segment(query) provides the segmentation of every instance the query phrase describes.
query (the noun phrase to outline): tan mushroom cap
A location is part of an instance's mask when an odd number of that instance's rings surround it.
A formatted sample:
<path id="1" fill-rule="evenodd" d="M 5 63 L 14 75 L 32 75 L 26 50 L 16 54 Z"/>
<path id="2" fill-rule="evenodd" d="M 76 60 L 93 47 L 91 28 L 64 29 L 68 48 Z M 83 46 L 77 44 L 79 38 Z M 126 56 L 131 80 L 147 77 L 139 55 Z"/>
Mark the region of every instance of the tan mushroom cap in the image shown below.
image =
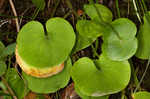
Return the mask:
<path id="1" fill-rule="evenodd" d="M 44 78 L 49 77 L 58 73 L 62 71 L 64 67 L 64 63 L 60 64 L 59 65 L 48 68 L 37 68 L 33 66 L 31 66 L 31 65 L 26 63 L 19 55 L 17 48 L 16 46 L 16 51 L 15 52 L 16 56 L 16 60 L 19 65 L 23 71 L 29 75 L 40 78 Z"/>

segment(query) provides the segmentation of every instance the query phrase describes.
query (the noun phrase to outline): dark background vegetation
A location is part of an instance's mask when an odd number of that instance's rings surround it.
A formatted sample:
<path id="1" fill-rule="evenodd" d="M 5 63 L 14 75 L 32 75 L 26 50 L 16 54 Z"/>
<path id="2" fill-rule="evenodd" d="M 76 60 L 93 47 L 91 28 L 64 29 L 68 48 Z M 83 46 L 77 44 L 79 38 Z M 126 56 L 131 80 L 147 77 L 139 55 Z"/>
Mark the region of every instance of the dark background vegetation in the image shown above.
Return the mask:
<path id="1" fill-rule="evenodd" d="M 44 10 L 42 11 L 36 12 L 36 8 L 31 1 L 32 0 L 13 0 L 18 16 L 19 22 L 20 27 L 21 27 L 26 23 L 34 19 L 43 23 L 45 23 L 50 17 L 54 17 L 59 16 L 57 17 L 62 17 L 66 16 L 66 20 L 67 20 L 71 23 L 75 30 L 75 25 L 77 20 L 77 16 L 73 13 L 67 13 L 69 12 L 71 8 L 67 5 L 66 0 L 55 0 L 45 0 L 46 2 L 46 6 Z M 12 43 L 16 42 L 17 33 L 16 28 L 14 17 L 15 19 L 15 17 L 12 11 L 12 9 L 9 3 L 9 0 L 0 0 L 0 41 L 2 41 L 6 46 Z M 119 0 L 119 6 L 121 17 L 125 17 L 131 19 L 137 25 L 138 29 L 140 24 L 137 18 L 133 5 L 132 0 Z M 43 96 L 47 99 L 54 99 L 58 97 L 61 97 L 61 99 L 68 99 L 65 97 L 68 97 L 72 99 L 77 99 L 79 98 L 74 91 L 72 82 L 70 80 L 70 84 L 65 88 L 53 94 L 45 95 Z M 136 74 L 139 81 L 146 67 L 147 61 L 138 59 L 135 57 L 132 58 L 133 62 L 133 65 L 135 69 Z M 70 0 L 73 7 L 73 9 L 79 16 L 82 15 L 83 11 L 83 5 L 88 3 L 88 0 Z M 99 0 L 99 3 L 101 3 L 105 5 L 109 8 L 110 8 L 113 13 L 113 19 L 114 19 L 118 18 L 117 13 L 116 4 L 115 0 Z M 141 85 L 141 90 L 145 90 L 150 91 L 150 69 L 148 69 L 148 71 Z M 92 52 L 91 47 L 89 47 L 77 53 L 73 56 L 74 58 L 78 57 L 89 56 L 87 57 L 92 57 Z M 131 99 L 131 94 L 132 92 L 135 88 L 134 78 L 132 76 L 129 86 L 125 89 L 126 91 L 125 93 L 129 99 Z M 122 92 L 110 96 L 110 99 L 121 99 L 121 96 Z M 35 99 L 35 96 L 37 96 L 37 94 L 30 92 L 26 98 L 24 99 Z M 10 66 L 14 67 L 15 62 L 15 58 L 14 55 L 11 59 L 12 65 Z M 150 10 L 150 0 L 145 0 L 148 9 Z M 101 38 L 99 38 L 99 42 L 101 43 L 102 42 Z M 59 2 L 58 6 L 55 5 Z M 99 53 L 101 52 L 99 48 Z"/>

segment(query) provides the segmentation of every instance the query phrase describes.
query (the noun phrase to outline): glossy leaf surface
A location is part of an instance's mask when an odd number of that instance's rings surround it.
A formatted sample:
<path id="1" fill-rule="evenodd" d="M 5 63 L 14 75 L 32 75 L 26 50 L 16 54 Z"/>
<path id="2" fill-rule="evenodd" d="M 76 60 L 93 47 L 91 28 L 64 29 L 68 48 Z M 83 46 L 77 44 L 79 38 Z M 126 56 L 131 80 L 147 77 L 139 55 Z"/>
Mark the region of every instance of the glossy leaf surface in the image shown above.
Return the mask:
<path id="1" fill-rule="evenodd" d="M 53 93 L 60 89 L 60 88 L 64 88 L 68 83 L 70 79 L 70 74 L 71 66 L 72 66 L 71 64 L 71 60 L 69 59 L 65 64 L 65 66 L 62 72 L 59 73 L 50 77 L 46 78 L 36 78 L 32 76 L 26 75 L 28 74 L 23 73 L 23 75 L 25 78 L 27 80 L 29 89 L 30 89 L 34 92 L 39 93 Z"/>
<path id="2" fill-rule="evenodd" d="M 121 61 L 126 60 L 133 56 L 136 52 L 138 45 L 137 39 L 135 38 L 136 32 L 136 27 L 134 23 L 128 19 L 124 18 L 119 18 L 121 19 L 117 19 L 111 23 L 112 27 L 113 28 L 107 27 L 103 36 L 103 38 L 104 42 L 102 48 L 104 55 L 113 60 L 117 61 Z"/>
<path id="3" fill-rule="evenodd" d="M 72 49 L 74 45 L 75 41 L 75 34 L 73 29 L 71 25 L 65 20 L 61 18 L 53 18 L 49 20 L 48 20 L 46 24 L 46 29 L 44 32 L 44 28 L 42 24 L 36 21 L 32 21 L 26 24 L 21 30 L 18 35 L 17 40 L 17 44 L 18 52 L 21 58 L 28 64 L 30 64 L 30 66 L 33 66 L 37 68 L 41 68 L 52 67 L 62 63 L 66 60 Z"/>
<path id="4" fill-rule="evenodd" d="M 80 59 L 76 62 L 72 68 L 71 74 L 72 78 L 75 83 L 75 84 L 84 95 L 89 96 L 102 96 L 115 93 L 120 91 L 124 89 L 128 84 L 130 79 L 130 63 L 129 65 L 128 61 L 123 61 L 117 62 L 119 61 L 114 61 L 110 60 L 102 55 L 99 60 L 95 60 L 93 61 L 90 59 L 86 57 Z"/>
<path id="5" fill-rule="evenodd" d="M 93 4 L 86 4 L 88 5 L 84 5 L 84 9 L 86 13 L 90 18 L 96 22 L 101 22 L 100 17 L 99 19 L 98 11 L 101 15 L 101 17 L 104 22 L 111 22 L 112 20 L 112 13 L 108 8 L 103 5 L 99 4 L 95 4 L 96 7 L 93 6 Z"/>
<path id="6" fill-rule="evenodd" d="M 145 91 L 140 91 L 142 92 L 137 92 L 134 94 L 133 95 L 134 99 L 150 99 L 150 93 Z"/>
<path id="7" fill-rule="evenodd" d="M 87 96 L 85 95 L 80 92 L 79 88 L 76 87 L 75 90 L 79 96 L 83 99 L 108 99 L 108 96 L 97 96 L 99 97 Z"/>

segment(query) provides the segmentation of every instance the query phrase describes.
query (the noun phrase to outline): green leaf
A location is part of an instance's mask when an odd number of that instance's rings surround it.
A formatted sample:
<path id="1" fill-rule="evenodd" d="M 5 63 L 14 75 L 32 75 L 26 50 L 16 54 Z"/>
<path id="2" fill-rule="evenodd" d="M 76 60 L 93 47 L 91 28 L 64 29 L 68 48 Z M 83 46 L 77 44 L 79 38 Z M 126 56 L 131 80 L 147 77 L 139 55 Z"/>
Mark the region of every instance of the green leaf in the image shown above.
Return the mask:
<path id="1" fill-rule="evenodd" d="M 77 35 L 77 40 L 74 48 L 73 53 L 77 52 L 91 45 L 97 38 L 87 38 L 83 36 L 79 35 Z"/>
<path id="2" fill-rule="evenodd" d="M 20 77 L 17 72 L 16 69 L 12 68 L 8 69 L 8 70 L 5 76 L 6 76 L 6 79 L 9 85 L 15 93 L 18 98 L 18 99 L 22 99 L 24 97 L 27 90 L 24 89 L 27 89 L 25 86 L 24 82 Z"/>
<path id="3" fill-rule="evenodd" d="M 44 10 L 45 6 L 45 0 L 32 0 L 32 3 L 40 10 Z"/>
<path id="4" fill-rule="evenodd" d="M 76 28 L 79 33 L 79 35 L 89 38 L 96 38 L 102 35 L 102 33 L 103 27 L 93 21 L 85 20 L 79 20 L 76 25 Z"/>
<path id="5" fill-rule="evenodd" d="M 8 57 L 6 56 L 11 55 L 15 52 L 16 44 L 17 43 L 11 43 L 13 44 L 8 45 L 4 50 L 1 56 L 4 57 Z"/>
<path id="6" fill-rule="evenodd" d="M 10 96 L 10 95 L 5 93 L 2 91 L 0 91 L 0 96 Z"/>
<path id="7" fill-rule="evenodd" d="M 79 87 L 78 89 L 75 85 L 75 90 L 79 96 L 83 99 L 108 99 L 108 96 L 101 96 L 95 97 L 91 96 L 87 96 L 80 92 Z"/>
<path id="8" fill-rule="evenodd" d="M 98 14 L 94 6 L 90 4 L 87 5 L 85 5 L 84 8 L 85 12 L 91 17 L 92 21 L 88 20 L 79 20 L 76 25 L 77 31 L 79 32 L 79 36 L 78 34 L 76 45 L 73 52 L 74 53 L 91 45 L 98 37 L 102 35 L 103 29 L 104 27 L 103 26 L 99 24 L 99 20 L 100 22 Z M 100 10 L 101 16 L 102 16 L 104 21 L 109 22 L 113 21 L 112 20 L 112 14 L 110 10 L 106 7 L 102 5 L 98 4 L 95 4 L 98 9 L 99 12 Z"/>
<path id="9" fill-rule="evenodd" d="M 102 55 L 102 56 L 97 60 L 92 61 L 92 60 L 86 57 L 79 59 L 76 63 L 75 61 L 73 68 L 72 66 L 71 74 L 72 78 L 75 83 L 75 87 L 76 86 L 79 88 L 80 92 L 87 96 L 102 96 L 111 94 L 116 93 L 122 90 L 128 85 L 130 78 L 131 72 L 130 67 L 130 63 L 129 65 L 128 61 L 113 61 L 107 58 Z"/>
<path id="10" fill-rule="evenodd" d="M 4 61 L 0 61 L 0 76 L 2 76 L 6 71 L 7 67 Z"/>
<path id="11" fill-rule="evenodd" d="M 133 94 L 134 99 L 150 99 L 150 93 L 145 91 L 140 91 L 142 92 L 137 92 Z"/>
<path id="12" fill-rule="evenodd" d="M 44 95 L 37 95 L 36 99 L 45 99 Z"/>
<path id="13" fill-rule="evenodd" d="M 43 25 L 40 23 L 36 21 L 32 21 L 26 24 L 20 31 L 17 38 L 17 47 L 19 55 L 25 62 L 31 66 L 38 68 L 47 68 L 55 66 L 62 63 L 66 60 L 72 49 L 75 43 L 75 34 L 73 29 L 69 22 L 68 22 L 62 18 L 53 18 L 49 20 L 46 23 L 47 35 L 44 31 Z"/>
<path id="14" fill-rule="evenodd" d="M 5 91 L 7 90 L 7 88 L 1 80 L 0 82 L 0 88 Z"/>
<path id="15" fill-rule="evenodd" d="M 10 96 L 3 96 L 3 99 L 14 99 Z"/>
<path id="16" fill-rule="evenodd" d="M 57 91 L 61 88 L 64 88 L 68 83 L 70 79 L 70 72 L 72 64 L 71 65 L 71 60 L 69 59 L 66 63 L 65 61 L 65 66 L 63 70 L 63 71 L 55 75 L 51 76 L 47 78 L 37 78 L 32 76 L 26 75 L 28 74 L 23 73 L 23 75 L 25 78 L 27 80 L 29 89 L 30 89 L 34 92 L 39 93 L 53 93 Z"/>
<path id="17" fill-rule="evenodd" d="M 1 55 L 1 54 L 4 50 L 5 46 L 4 45 L 0 40 L 0 57 Z"/>
<path id="18" fill-rule="evenodd" d="M 135 38 L 136 32 L 136 27 L 134 23 L 128 19 L 124 18 L 119 18 L 121 19 L 118 19 L 112 22 L 111 24 L 113 28 L 113 29 L 107 27 L 103 36 L 103 38 L 104 42 L 102 47 L 102 51 L 104 54 L 104 55 L 113 60 L 117 61 L 121 61 L 126 60 L 133 56 L 136 52 L 137 48 L 137 39 Z M 120 37 L 120 38 L 118 37 L 114 31 L 118 31 L 117 32 Z"/>
<path id="19" fill-rule="evenodd" d="M 141 25 L 140 28 L 139 32 L 137 36 L 138 40 L 138 46 L 139 46 L 136 53 L 136 57 L 140 58 L 141 59 L 149 59 L 150 53 L 150 49 L 149 51 L 150 47 L 150 42 L 149 44 L 150 35 L 149 30 L 150 32 L 150 21 L 149 23 L 148 18 L 150 18 L 150 12 L 147 13 L 148 16 L 147 19 L 145 15 L 143 19 L 144 20 L 144 24 Z"/>
<path id="20" fill-rule="evenodd" d="M 76 25 L 76 28 L 79 34 L 77 35 L 77 39 L 73 52 L 74 53 L 83 49 L 91 45 L 98 37 L 102 35 L 102 27 L 98 24 L 93 21 L 85 20 L 79 20 Z"/>
<path id="21" fill-rule="evenodd" d="M 101 21 L 97 12 L 96 9 L 97 8 L 99 13 L 101 14 L 101 18 L 102 18 L 104 22 L 106 22 L 110 23 L 112 20 L 112 16 L 113 18 L 112 13 L 108 8 L 103 5 L 99 4 L 95 4 L 96 8 L 95 8 L 93 4 L 86 4 L 88 5 L 84 5 L 84 9 L 86 13 L 86 15 L 87 13 L 89 17 L 96 22 L 101 22 Z"/>

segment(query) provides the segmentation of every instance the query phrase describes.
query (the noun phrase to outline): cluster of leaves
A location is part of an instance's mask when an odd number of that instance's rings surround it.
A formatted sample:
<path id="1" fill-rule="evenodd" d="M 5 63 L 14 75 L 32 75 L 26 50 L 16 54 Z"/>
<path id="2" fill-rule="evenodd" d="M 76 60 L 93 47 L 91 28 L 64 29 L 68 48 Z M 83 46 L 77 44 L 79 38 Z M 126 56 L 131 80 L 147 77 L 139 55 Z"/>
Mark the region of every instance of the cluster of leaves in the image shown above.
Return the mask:
<path id="1" fill-rule="evenodd" d="M 47 21 L 45 31 L 42 24 L 36 21 L 32 21 L 27 23 L 21 30 L 18 35 L 17 39 L 17 48 L 19 54 L 22 58 L 28 65 L 27 66 L 41 69 L 44 68 L 53 67 L 63 62 L 64 62 L 64 69 L 60 72 L 55 75 L 49 77 L 43 78 L 39 78 L 29 75 L 22 71 L 23 78 L 20 77 L 15 69 L 8 66 L 8 70 L 5 61 L 8 56 L 12 55 L 15 49 L 16 43 L 5 47 L 1 41 L 0 43 L 0 76 L 5 76 L 6 80 L 19 99 L 23 98 L 29 90 L 38 93 L 53 93 L 66 86 L 71 78 L 75 84 L 75 89 L 79 96 L 83 99 L 108 99 L 111 94 L 117 93 L 125 89 L 129 82 L 131 77 L 131 73 L 130 64 L 128 60 L 134 55 L 141 59 L 149 59 L 149 53 L 150 43 L 148 43 L 149 37 L 150 22 L 149 21 L 149 13 L 146 13 L 143 19 L 145 24 L 141 24 L 140 30 L 136 38 L 137 29 L 135 24 L 130 20 L 126 18 L 119 18 L 112 21 L 113 17 L 112 12 L 108 8 L 100 4 L 96 4 L 92 3 L 84 5 L 84 11 L 88 15 L 89 21 L 84 14 L 83 17 L 77 21 L 76 27 L 77 31 L 76 36 L 73 29 L 69 22 L 68 22 L 62 18 L 52 18 Z M 75 53 L 91 45 L 96 41 L 100 36 L 103 41 L 102 47 L 102 51 L 101 55 L 97 54 L 98 59 L 91 59 L 87 57 L 83 57 L 79 59 L 72 65 L 70 56 Z M 135 93 L 132 95 L 134 99 L 150 99 L 150 93 L 145 91 Z M 32 0 L 32 2 L 40 9 L 38 10 L 43 10 L 45 6 L 44 0 L 39 0 L 39 2 Z M 4 91 L 7 89 L 2 87 Z M 25 83 L 27 80 L 27 84 Z"/>
<path id="2" fill-rule="evenodd" d="M 0 54 L 1 52 L 0 59 L 0 76 L 2 77 L 2 81 L 0 83 L 2 85 L 0 85 L 3 91 L 1 91 L 1 95 L 3 96 L 3 95 L 5 96 L 4 99 L 11 99 L 10 95 L 11 96 L 10 94 L 3 93 L 7 91 L 7 87 L 6 89 L 7 84 L 7 82 L 12 89 L 19 99 L 22 99 L 25 95 L 25 90 L 21 90 L 24 89 L 25 89 L 25 85 L 23 80 L 21 79 L 16 70 L 17 69 L 11 68 L 10 69 L 11 61 L 12 60 L 10 60 L 13 55 L 14 51 L 15 51 L 16 43 L 13 43 L 9 45 L 6 48 L 2 42 L 0 42 Z M 6 61 L 8 59 L 9 59 L 8 66 L 7 68 Z"/>
<path id="3" fill-rule="evenodd" d="M 97 60 L 93 60 L 86 57 L 84 57 L 78 60 L 74 65 L 71 72 L 72 78 L 75 82 L 75 86 L 79 95 L 82 94 L 81 97 L 87 99 L 87 97 L 97 98 L 108 99 L 108 95 L 111 94 L 118 92 L 122 90 L 128 85 L 130 78 L 131 73 L 130 66 L 129 62 L 127 60 L 135 54 L 137 47 L 137 39 L 135 38 L 136 32 L 136 27 L 133 22 L 132 23 L 129 19 L 123 18 L 118 19 L 112 22 L 112 14 L 110 10 L 104 6 L 99 4 L 90 4 L 83 7 L 85 11 L 91 19 L 92 20 L 79 20 L 77 23 L 77 30 L 80 36 L 81 35 L 85 37 L 83 38 L 91 38 L 96 40 L 98 37 L 102 36 L 103 40 L 102 51 L 102 53 Z M 92 41 L 88 44 L 91 45 Z"/>

